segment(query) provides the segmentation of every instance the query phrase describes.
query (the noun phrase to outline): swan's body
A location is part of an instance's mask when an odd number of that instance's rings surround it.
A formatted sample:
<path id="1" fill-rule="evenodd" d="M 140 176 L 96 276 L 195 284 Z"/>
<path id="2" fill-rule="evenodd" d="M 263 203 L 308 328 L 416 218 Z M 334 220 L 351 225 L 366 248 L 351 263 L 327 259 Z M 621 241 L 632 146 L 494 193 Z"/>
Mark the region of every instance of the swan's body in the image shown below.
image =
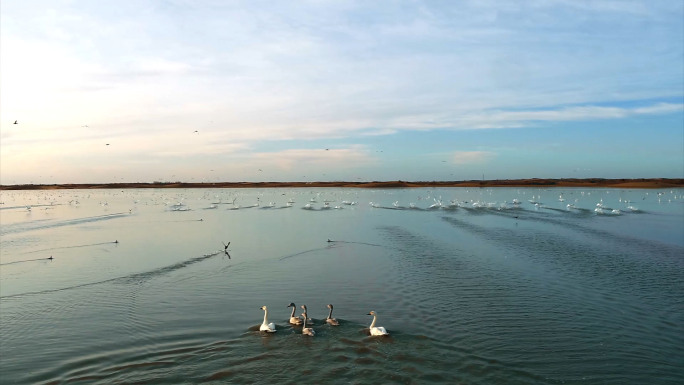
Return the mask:
<path id="1" fill-rule="evenodd" d="M 313 336 L 315 335 L 315 331 L 313 329 L 306 326 L 306 323 L 308 316 L 306 312 L 306 310 L 302 315 L 304 320 L 303 323 L 302 334 L 304 335 Z"/>
<path id="2" fill-rule="evenodd" d="M 262 306 L 261 309 L 264 310 L 264 317 L 263 322 L 258 330 L 262 331 L 269 332 L 271 333 L 276 332 L 275 325 L 273 322 L 269 323 L 268 320 L 267 315 L 268 317 L 268 311 L 266 306 Z"/>
<path id="3" fill-rule="evenodd" d="M 389 335 L 385 328 L 380 326 L 378 327 L 375 326 L 377 318 L 377 314 L 373 311 L 371 311 L 367 314 L 373 316 L 373 320 L 370 326 L 369 327 L 370 334 L 373 336 L 380 336 Z"/>
<path id="4" fill-rule="evenodd" d="M 308 317 L 308 313 L 306 305 L 301 305 L 301 307 L 304 311 L 304 314 L 307 314 L 307 317 L 305 321 L 311 324 L 313 324 L 313 319 L 309 318 Z"/>
<path id="5" fill-rule="evenodd" d="M 287 307 L 292 307 L 292 311 L 291 316 L 289 322 L 293 325 L 302 325 L 302 321 L 299 317 L 295 317 L 294 313 L 295 315 L 296 306 L 294 303 L 290 303 Z"/>
<path id="6" fill-rule="evenodd" d="M 332 304 L 328 304 L 327 307 L 330 309 L 328 317 L 326 318 L 326 322 L 330 325 L 335 326 L 339 326 L 339 322 L 334 318 L 332 318 L 333 305 Z"/>

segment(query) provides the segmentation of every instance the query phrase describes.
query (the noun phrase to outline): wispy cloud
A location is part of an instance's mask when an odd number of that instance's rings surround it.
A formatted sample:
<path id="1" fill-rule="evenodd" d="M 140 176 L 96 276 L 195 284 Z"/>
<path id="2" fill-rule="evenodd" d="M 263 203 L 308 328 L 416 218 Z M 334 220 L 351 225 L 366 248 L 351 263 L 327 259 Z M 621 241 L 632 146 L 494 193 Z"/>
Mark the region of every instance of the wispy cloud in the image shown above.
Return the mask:
<path id="1" fill-rule="evenodd" d="M 4 2 L 0 22 L 0 70 L 3 75 L 0 98 L 3 175 L 22 166 L 6 153 L 23 152 L 38 158 L 52 155 L 50 147 L 37 144 L 42 140 L 64 146 L 84 156 L 107 141 L 121 140 L 116 144 L 121 157 L 141 152 L 167 158 L 213 156 L 228 158 L 251 151 L 259 153 L 253 157 L 241 156 L 239 162 L 265 162 L 275 153 L 283 169 L 316 160 L 317 152 L 303 149 L 306 142 L 344 139 L 350 143 L 367 143 L 413 131 L 485 130 L 543 126 L 550 123 L 627 119 L 682 114 L 684 48 L 681 37 L 684 3 L 676 1 L 575 1 L 567 0 L 502 2 L 493 0 L 452 2 L 267 2 L 142 2 L 126 0 L 108 3 L 31 0 Z M 320 161 L 344 154 L 349 164 L 368 162 L 362 149 L 350 149 L 347 154 L 331 148 Z M 8 119 L 20 119 L 21 127 L 7 127 Z M 485 154 L 472 154 L 459 159 L 486 159 Z M 265 154 L 261 146 L 267 141 L 275 151 Z M 91 130 L 77 129 L 87 123 Z"/>
<path id="2" fill-rule="evenodd" d="M 452 154 L 452 160 L 454 164 L 462 165 L 467 164 L 477 164 L 486 162 L 496 157 L 495 153 L 487 151 L 458 151 Z"/>
<path id="3" fill-rule="evenodd" d="M 360 146 L 350 148 L 328 149 L 291 149 L 280 151 L 264 153 L 257 153 L 248 155 L 257 165 L 275 167 L 282 170 L 305 169 L 328 169 L 331 171 L 338 171 L 342 169 L 356 168 L 362 166 L 371 164 L 374 161 L 364 148 Z"/>

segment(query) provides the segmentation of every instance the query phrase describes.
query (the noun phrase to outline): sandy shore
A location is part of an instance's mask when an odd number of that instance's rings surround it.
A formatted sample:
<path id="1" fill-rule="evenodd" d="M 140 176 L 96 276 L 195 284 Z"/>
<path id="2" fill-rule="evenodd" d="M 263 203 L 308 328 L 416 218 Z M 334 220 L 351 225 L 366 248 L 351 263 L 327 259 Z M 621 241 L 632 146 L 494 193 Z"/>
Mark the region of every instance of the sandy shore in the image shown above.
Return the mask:
<path id="1" fill-rule="evenodd" d="M 466 181 L 418 181 L 414 182 L 402 181 L 346 182 L 342 181 L 334 182 L 228 182 L 206 183 L 157 182 L 151 183 L 114 183 L 92 184 L 44 184 L 12 185 L 0 185 L 0 190 L 44 190 L 67 189 L 119 189 L 142 188 L 291 188 L 316 187 L 325 188 L 329 187 L 344 188 L 406 188 L 429 187 L 571 187 L 641 188 L 646 189 L 673 188 L 684 187 L 684 179 L 653 178 L 639 179 L 604 179 L 600 178 L 580 179 L 533 179 L 472 180 Z"/>

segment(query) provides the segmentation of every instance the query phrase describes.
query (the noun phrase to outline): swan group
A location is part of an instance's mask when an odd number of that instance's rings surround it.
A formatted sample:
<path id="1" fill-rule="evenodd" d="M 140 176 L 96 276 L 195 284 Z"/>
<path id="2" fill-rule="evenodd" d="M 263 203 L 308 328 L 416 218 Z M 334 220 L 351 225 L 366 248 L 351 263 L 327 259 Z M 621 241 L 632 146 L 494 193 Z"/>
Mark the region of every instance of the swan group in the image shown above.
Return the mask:
<path id="1" fill-rule="evenodd" d="M 303 311 L 301 315 L 302 318 L 295 316 L 296 305 L 292 302 L 287 305 L 287 308 L 292 308 L 289 319 L 289 324 L 296 326 L 302 326 L 302 335 L 315 336 L 315 331 L 313 328 L 314 320 L 308 316 L 308 310 L 306 305 L 302 305 L 300 306 Z M 390 334 L 383 326 L 376 326 L 377 318 L 377 314 L 375 311 L 371 311 L 366 315 L 372 315 L 373 319 L 368 329 L 371 336 L 386 336 Z M 268 309 L 265 305 L 260 308 L 264 311 L 264 316 L 263 321 L 259 328 L 260 331 L 270 333 L 276 332 L 276 324 L 268 321 Z M 332 316 L 334 307 L 331 303 L 326 306 L 329 310 L 325 323 L 331 326 L 339 326 L 340 324 L 338 320 Z"/>

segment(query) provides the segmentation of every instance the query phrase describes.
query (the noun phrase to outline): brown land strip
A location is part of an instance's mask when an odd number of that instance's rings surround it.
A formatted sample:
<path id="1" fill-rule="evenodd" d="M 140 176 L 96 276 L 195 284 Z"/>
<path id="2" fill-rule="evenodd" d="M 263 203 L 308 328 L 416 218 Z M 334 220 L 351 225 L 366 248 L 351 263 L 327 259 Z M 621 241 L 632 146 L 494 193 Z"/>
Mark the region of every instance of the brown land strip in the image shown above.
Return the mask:
<path id="1" fill-rule="evenodd" d="M 333 182 L 228 182 L 206 183 L 163 182 L 145 183 L 116 183 L 94 184 L 37 184 L 15 185 L 0 185 L 0 190 L 45 190 L 68 189 L 120 189 L 143 188 L 292 188 L 315 187 L 326 188 L 330 187 L 345 188 L 405 188 L 428 187 L 591 187 L 656 189 L 661 188 L 675 188 L 684 187 L 684 179 L 653 178 L 639 179 L 606 179 L 600 178 L 578 179 L 543 179 L 534 178 L 528 179 L 482 180 L 456 181 L 418 181 L 414 182 L 400 181 L 348 182 L 341 181 Z"/>

